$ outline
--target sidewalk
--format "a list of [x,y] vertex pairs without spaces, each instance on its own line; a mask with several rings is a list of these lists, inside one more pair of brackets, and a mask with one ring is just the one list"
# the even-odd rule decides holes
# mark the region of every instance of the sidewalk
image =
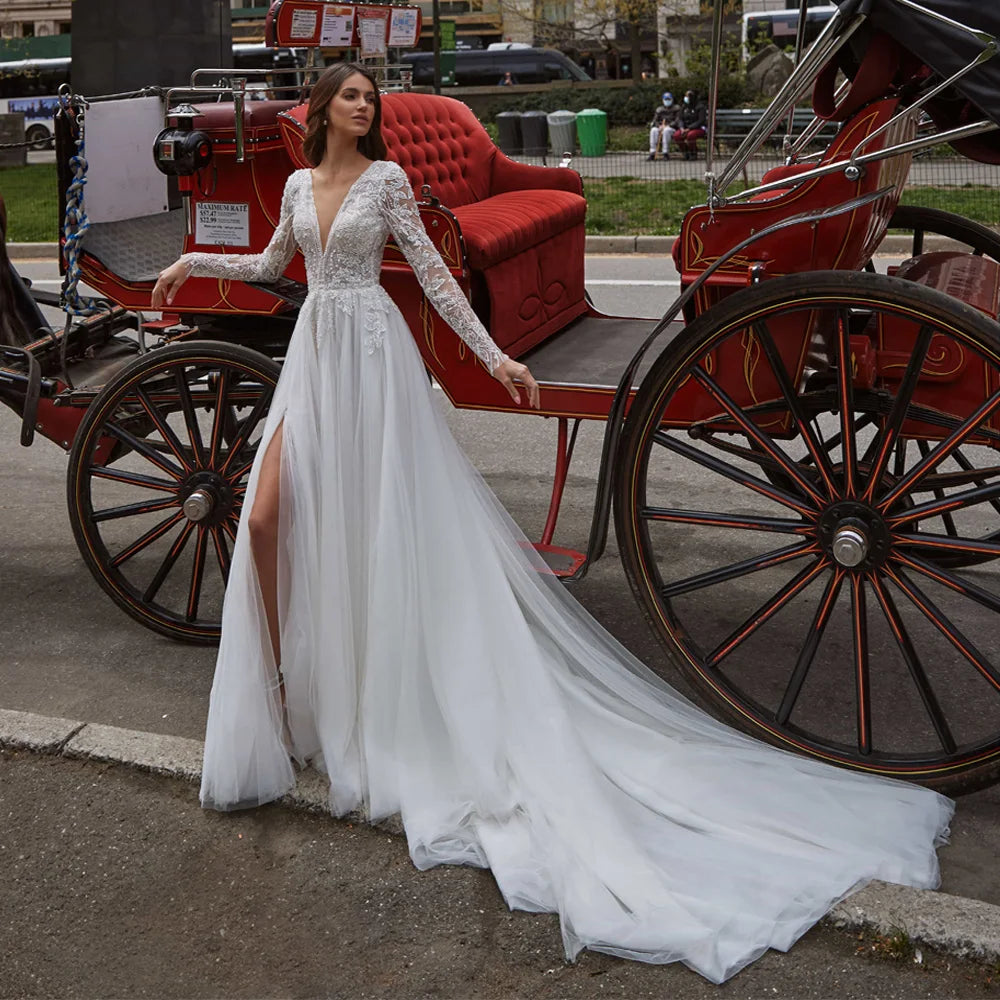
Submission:
[[[143,871],[154,868],[166,879],[157,913],[130,911],[149,922],[150,938],[132,943],[139,951],[177,933],[190,939],[194,912],[219,920],[222,937],[227,921],[248,948],[256,936],[265,952],[290,933],[288,921],[271,916],[277,904],[303,911],[293,923],[301,928],[299,947],[326,941],[302,914],[322,909],[326,920],[362,895],[367,909],[336,923],[337,934],[385,941],[394,948],[413,945],[411,960],[395,971],[404,981],[419,957],[427,958],[428,919],[451,927],[437,943],[470,976],[498,967],[477,983],[488,997],[512,994],[491,992],[487,984],[516,975],[534,977],[541,963],[562,987],[614,969],[635,986],[658,976],[649,967],[589,955],[574,967],[562,964],[554,917],[507,913],[488,874],[446,868],[422,876],[410,867],[403,840],[392,824],[371,828],[358,821],[326,819],[326,784],[320,775],[308,770],[300,774],[296,791],[274,806],[227,816],[199,811],[194,784],[200,778],[201,741],[0,709],[0,810],[17,819],[0,834],[0,879],[14,897],[25,891],[24,868],[48,882],[47,899],[59,899],[58,914],[65,918],[86,896],[94,913],[138,891],[149,896],[153,888]],[[958,958],[1000,962],[1000,906],[945,894],[874,883],[840,903],[825,920],[837,928],[908,941],[907,947],[929,947]],[[767,971],[770,963],[795,961],[809,946],[798,944],[787,959],[770,956],[737,978],[741,985]],[[302,864],[290,897],[263,887],[279,873]],[[58,888],[51,883],[75,863],[80,866],[75,885]],[[414,903],[431,911],[404,928],[399,922]],[[354,952],[361,983],[370,981],[367,963],[378,958]],[[684,996],[701,996],[690,973],[671,969],[684,979]],[[259,888],[246,898],[235,892],[234,864],[240,881]],[[211,953],[234,945],[208,937],[200,946]],[[227,899],[239,909],[256,898],[260,903],[244,916],[226,908]],[[376,860],[351,858],[363,843],[373,848]],[[7,906],[41,909],[42,898],[25,905],[8,895]],[[541,959],[524,959],[524,940],[531,941]],[[472,969],[465,968],[468,950],[481,949]],[[181,780],[179,785],[156,784],[153,775]],[[0,956],[11,953],[2,939],[12,926],[0,930]],[[113,992],[113,980],[103,980],[99,992]],[[439,890],[456,895],[438,906]],[[108,785],[135,793],[108,795]],[[497,933],[522,947],[501,946]],[[264,989],[248,986],[245,995],[263,995]],[[784,993],[793,996],[827,996],[833,993]],[[194,995],[185,979],[181,995]],[[42,775],[38,788],[27,773]],[[0,982],[11,983],[0,965]],[[354,922],[372,925],[359,933]],[[294,820],[289,813],[315,815]],[[322,837],[329,852],[316,848]],[[370,894],[384,899],[376,908]],[[94,973],[109,972],[97,962]],[[120,842],[133,844],[124,854]],[[510,985],[527,989],[528,981]]]

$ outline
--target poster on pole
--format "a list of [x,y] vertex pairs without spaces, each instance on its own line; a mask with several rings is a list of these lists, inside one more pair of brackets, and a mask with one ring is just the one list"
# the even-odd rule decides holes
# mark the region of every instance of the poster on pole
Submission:
[[338,47],[350,47],[354,33],[354,21],[355,7],[348,5],[325,4],[323,12],[320,41],[321,46]]
[[388,46],[411,48],[417,44],[418,26],[418,8],[414,7],[400,8],[395,6],[391,11],[388,39]]

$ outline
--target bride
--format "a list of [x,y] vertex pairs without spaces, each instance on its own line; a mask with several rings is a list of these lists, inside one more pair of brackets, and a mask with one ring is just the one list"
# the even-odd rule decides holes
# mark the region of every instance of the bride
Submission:
[[770,948],[786,949],[838,900],[873,877],[923,888],[939,884],[935,845],[944,841],[953,805],[928,789],[840,770],[763,745],[706,716],[638,662],[562,590],[460,451],[435,405],[412,334],[378,280],[383,244],[392,233],[434,306],[516,400],[539,406],[539,389],[527,368],[499,352],[427,238],[405,172],[384,157],[378,87],[367,69],[346,63],[328,69],[311,91],[304,151],[315,168],[294,171],[286,183],[278,226],[267,248],[258,255],[187,254],[159,275],[152,305],[169,304],[188,275],[276,281],[299,246],[304,254],[309,284],[251,474],[225,600],[222,636],[207,722],[201,802],[214,809],[243,808],[279,798],[295,784],[293,761],[329,775],[331,812],[362,811],[371,821],[400,813],[414,864],[421,869],[444,863],[490,867],[509,907],[558,913],[567,957],[587,948],[652,963],[681,962],[719,983]]

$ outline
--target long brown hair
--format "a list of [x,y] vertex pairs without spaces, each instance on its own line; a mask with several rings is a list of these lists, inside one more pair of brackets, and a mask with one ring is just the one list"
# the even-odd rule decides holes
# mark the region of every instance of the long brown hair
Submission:
[[383,160],[388,157],[381,129],[381,99],[376,79],[368,68],[356,63],[342,62],[331,66],[321,75],[311,91],[306,121],[306,135],[303,145],[303,151],[306,158],[313,166],[318,166],[325,154],[327,126],[327,109],[330,102],[341,89],[346,79],[356,73],[365,77],[373,86],[375,93],[375,111],[371,127],[366,135],[359,138],[357,146],[360,153],[371,160]]

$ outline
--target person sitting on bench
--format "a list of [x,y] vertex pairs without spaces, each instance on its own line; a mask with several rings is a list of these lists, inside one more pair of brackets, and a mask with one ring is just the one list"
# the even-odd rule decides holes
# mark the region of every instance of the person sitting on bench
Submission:
[[670,92],[664,92],[662,96],[662,103],[656,110],[650,129],[649,144],[650,148],[648,160],[655,160],[658,148],[662,152],[664,160],[669,160],[669,148],[671,140],[677,128],[677,119],[679,108]]
[[694,91],[689,90],[684,94],[683,102],[678,115],[678,128],[673,137],[679,147],[683,151],[685,160],[694,160],[697,155],[697,140],[706,135],[707,111],[705,104],[697,99]]

